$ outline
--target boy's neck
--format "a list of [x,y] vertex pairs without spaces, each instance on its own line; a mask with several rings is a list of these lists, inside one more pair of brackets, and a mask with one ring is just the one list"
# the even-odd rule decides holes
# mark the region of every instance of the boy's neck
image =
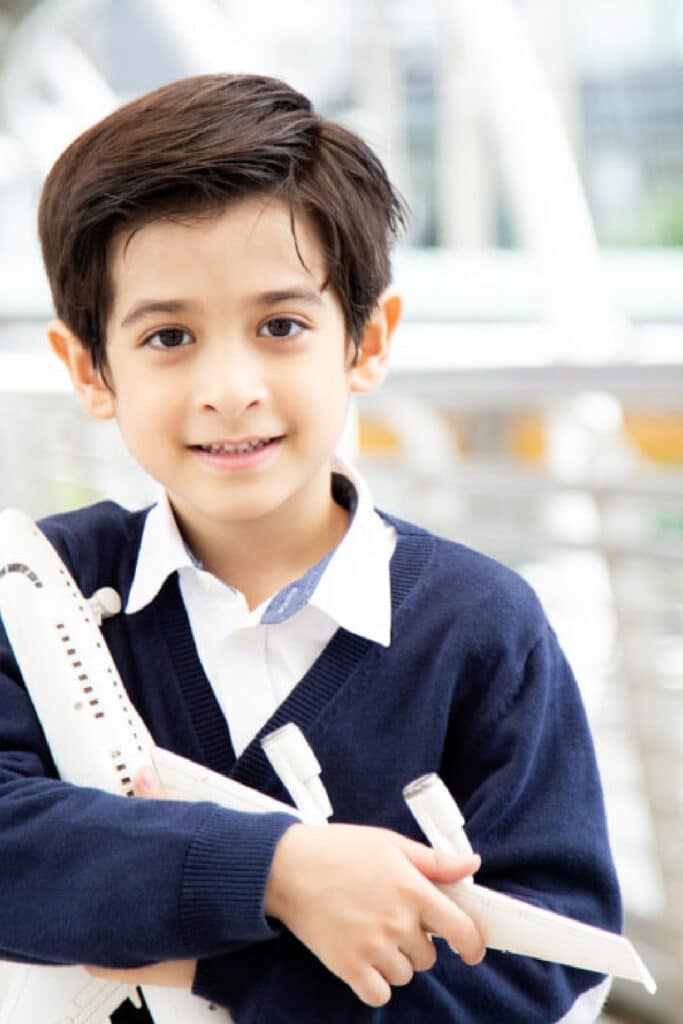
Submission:
[[210,524],[208,531],[189,525],[174,507],[176,519],[186,542],[204,569],[243,594],[250,610],[302,575],[339,544],[349,526],[349,512],[335,502],[329,489],[321,502],[294,510],[284,506],[267,516],[259,519]]

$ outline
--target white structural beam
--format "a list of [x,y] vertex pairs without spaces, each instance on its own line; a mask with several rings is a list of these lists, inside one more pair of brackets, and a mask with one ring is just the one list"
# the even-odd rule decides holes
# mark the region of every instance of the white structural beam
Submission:
[[521,15],[510,0],[444,0],[453,28],[458,32],[479,81],[484,105],[499,151],[501,173],[520,235],[543,271],[548,316],[559,329],[566,355],[576,361],[596,364],[618,354],[627,328],[612,307],[603,279],[602,266],[592,221],[572,148],[555,101],[527,35]]

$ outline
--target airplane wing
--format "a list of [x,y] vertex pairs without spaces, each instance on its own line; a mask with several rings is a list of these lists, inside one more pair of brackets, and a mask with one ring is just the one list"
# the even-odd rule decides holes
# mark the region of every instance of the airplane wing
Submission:
[[[623,936],[563,916],[477,884],[471,878],[452,885],[439,885],[440,889],[469,915],[477,925],[488,948],[572,966],[642,983],[651,994],[657,990],[655,982],[631,943]],[[464,829],[464,820],[458,806],[443,782],[436,774],[430,774],[415,780],[404,789],[404,797],[411,812],[434,848],[439,848],[461,855],[471,854],[472,850]]]
[[634,947],[625,937],[552,912],[474,883],[468,886],[459,884],[439,887],[476,922],[488,948],[563,964],[642,983],[652,995],[656,990],[656,984]]
[[[207,800],[231,809],[253,813],[287,813],[309,823],[321,823],[321,815],[309,807],[294,807],[205,767],[162,748],[154,747],[151,751],[151,758],[167,798],[192,801]],[[292,730],[291,734],[306,743],[302,732],[291,722],[286,728]]]

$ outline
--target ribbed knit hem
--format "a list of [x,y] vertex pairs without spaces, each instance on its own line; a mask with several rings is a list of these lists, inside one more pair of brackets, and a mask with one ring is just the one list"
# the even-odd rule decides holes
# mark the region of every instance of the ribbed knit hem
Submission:
[[277,843],[286,830],[299,819],[278,813],[254,814],[235,812],[217,807],[207,817],[190,844],[184,869],[181,896],[181,928],[190,955],[199,956],[217,952],[216,948],[224,939],[226,947],[234,946],[235,940],[247,942],[264,940],[276,935],[265,917],[263,906],[264,893]]

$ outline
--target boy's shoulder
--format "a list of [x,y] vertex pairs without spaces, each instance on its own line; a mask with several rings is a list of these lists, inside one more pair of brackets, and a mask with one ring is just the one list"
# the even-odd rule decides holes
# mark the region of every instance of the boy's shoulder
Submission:
[[540,630],[547,622],[542,606],[533,588],[518,572],[494,558],[457,541],[445,538],[417,525],[380,510],[381,517],[393,526],[397,534],[397,555],[403,546],[406,550],[402,560],[405,565],[417,556],[422,565],[417,588],[429,603],[443,608],[450,618],[455,611],[478,620],[482,626],[486,621],[502,630],[506,624],[516,629],[523,620],[530,631]]
[[131,511],[112,501],[102,501],[73,511],[55,514],[40,519],[37,524],[55,548],[84,592],[88,593],[103,586],[111,586],[125,598],[134,574],[143,528],[149,508]]

